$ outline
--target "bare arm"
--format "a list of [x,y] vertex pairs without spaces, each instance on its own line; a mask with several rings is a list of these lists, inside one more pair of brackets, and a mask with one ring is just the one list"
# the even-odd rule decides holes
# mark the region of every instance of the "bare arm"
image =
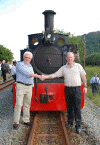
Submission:
[[46,75],[39,75],[35,73],[34,75],[33,73],[28,76],[38,78],[43,81],[46,79],[52,79],[56,77],[57,76],[53,74],[45,76]]
[[87,87],[87,80],[85,74],[83,77],[82,75],[82,80],[84,84],[84,87],[88,88]]
[[83,77],[82,75],[82,80],[84,84],[84,92],[86,95],[87,91],[87,80],[85,74]]
[[33,73],[28,75],[31,77],[33,77],[37,78],[42,79],[42,75],[38,75],[36,72],[35,74]]
[[58,77],[54,74],[51,74],[43,77],[46,79],[52,79]]

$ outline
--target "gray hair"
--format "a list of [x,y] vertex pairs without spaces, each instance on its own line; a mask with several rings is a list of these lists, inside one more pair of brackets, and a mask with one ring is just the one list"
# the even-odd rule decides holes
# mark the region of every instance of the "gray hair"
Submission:
[[94,75],[95,76],[99,75],[95,72]]
[[33,59],[33,55],[30,51],[26,51],[23,55],[23,57],[27,54],[31,54],[31,55]]
[[75,58],[75,54],[72,52],[67,52],[66,56],[69,56],[67,55],[72,54]]

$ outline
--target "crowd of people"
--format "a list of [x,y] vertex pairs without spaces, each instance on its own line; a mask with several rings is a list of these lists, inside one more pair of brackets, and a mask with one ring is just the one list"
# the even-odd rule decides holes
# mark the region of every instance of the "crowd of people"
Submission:
[[7,73],[11,74],[11,75],[16,81],[15,76],[16,72],[15,68],[16,64],[16,61],[13,61],[13,65],[12,62],[5,63],[5,60],[2,60],[2,63],[0,65],[0,74],[2,78],[3,76],[3,82],[5,82],[7,78],[6,75]]
[[[16,104],[14,110],[14,119],[13,128],[18,130],[21,111],[22,104],[23,106],[23,116],[22,121],[23,119],[23,124],[26,125],[30,126],[32,125],[30,121],[30,112],[29,110],[31,101],[32,93],[32,87],[34,84],[34,78],[38,78],[42,81],[44,81],[46,79],[52,79],[58,77],[64,77],[65,90],[65,98],[67,105],[68,120],[68,124],[66,124],[66,128],[73,126],[73,122],[75,118],[76,125],[75,126],[77,135],[78,134],[80,134],[81,130],[81,92],[80,88],[81,84],[81,80],[83,81],[84,85],[84,90],[83,90],[86,95],[87,91],[87,84],[86,73],[82,66],[78,63],[75,63],[75,57],[73,52],[68,52],[66,56],[66,61],[67,61],[66,65],[62,66],[58,71],[53,74],[47,75],[38,75],[36,72],[35,74],[33,68],[30,63],[33,56],[31,52],[27,51],[26,51],[23,56],[23,61],[16,64],[16,61],[13,61],[13,65],[10,65],[9,63],[9,68],[5,62],[5,60],[2,61],[1,67],[3,79],[3,81],[6,81],[6,73],[9,72],[11,73],[16,82]],[[96,72],[92,78],[91,77],[90,84],[92,85],[92,89],[93,95],[96,95],[97,90],[99,83],[99,77],[98,79],[97,74]],[[73,109],[74,106],[74,111]]]

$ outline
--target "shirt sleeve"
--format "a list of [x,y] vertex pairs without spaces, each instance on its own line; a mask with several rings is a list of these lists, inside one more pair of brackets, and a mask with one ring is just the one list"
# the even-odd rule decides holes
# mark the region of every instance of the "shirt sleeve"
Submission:
[[16,69],[13,65],[11,69],[11,74],[16,74]]
[[97,82],[99,85],[99,78],[97,76]]
[[86,73],[83,67],[79,64],[79,69],[81,77],[86,75]]
[[29,76],[29,74],[34,73],[32,67],[30,65],[31,69],[26,68],[24,64],[22,63],[18,63],[16,67],[16,72],[18,70],[21,74],[26,75],[28,78]]
[[63,77],[64,76],[63,73],[63,65],[59,70],[54,73],[57,77]]

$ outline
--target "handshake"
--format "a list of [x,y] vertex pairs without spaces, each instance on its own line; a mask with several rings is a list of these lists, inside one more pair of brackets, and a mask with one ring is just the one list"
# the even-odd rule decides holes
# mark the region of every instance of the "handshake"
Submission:
[[44,81],[46,79],[52,79],[58,76],[54,75],[56,74],[44,75],[38,75],[37,73],[33,74],[33,73],[28,76],[38,78],[42,81]]
[[49,77],[44,75],[39,75],[38,78],[42,81],[43,81]]

